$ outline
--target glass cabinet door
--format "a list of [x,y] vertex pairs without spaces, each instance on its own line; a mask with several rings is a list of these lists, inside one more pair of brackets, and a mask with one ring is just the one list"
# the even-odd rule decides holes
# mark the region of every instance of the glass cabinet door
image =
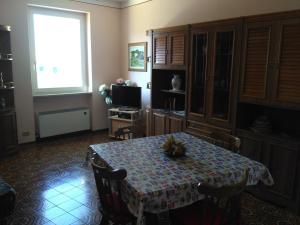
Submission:
[[215,47],[214,74],[213,81],[213,96],[212,113],[212,117],[228,120],[230,100],[231,81],[232,73],[232,68],[234,41],[234,31],[226,31],[224,32],[216,32]]
[[191,85],[190,112],[200,114],[204,114],[205,106],[204,108],[205,100],[205,88],[206,78],[207,56],[207,33],[199,33],[193,35],[192,44],[192,68]]

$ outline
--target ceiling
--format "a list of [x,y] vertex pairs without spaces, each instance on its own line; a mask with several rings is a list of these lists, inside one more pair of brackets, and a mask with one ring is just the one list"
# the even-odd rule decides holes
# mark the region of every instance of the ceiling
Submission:
[[146,2],[151,1],[153,0],[70,0],[73,1],[83,2],[85,3],[97,5],[110,7],[117,8],[123,8],[130,7],[130,6]]

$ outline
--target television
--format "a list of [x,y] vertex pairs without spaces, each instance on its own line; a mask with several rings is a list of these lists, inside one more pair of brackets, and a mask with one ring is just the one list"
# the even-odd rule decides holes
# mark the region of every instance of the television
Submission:
[[133,108],[141,108],[141,87],[137,87],[118,85],[112,85],[112,104],[115,106]]

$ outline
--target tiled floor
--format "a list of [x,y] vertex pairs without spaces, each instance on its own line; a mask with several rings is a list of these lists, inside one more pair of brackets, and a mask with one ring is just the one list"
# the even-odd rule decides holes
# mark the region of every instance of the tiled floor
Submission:
[[97,207],[98,202],[96,189],[93,174],[90,167],[83,166],[84,160],[87,148],[90,144],[110,141],[106,135],[98,134],[86,134],[79,136],[47,140],[39,143],[22,146],[18,154],[0,161],[0,175],[17,190],[17,203],[14,215],[9,218],[8,223],[14,225],[25,225],[30,224],[35,225],[66,225],[89,224],[87,225],[99,224],[101,217]]
[[[15,188],[17,192],[17,202],[14,214],[10,217],[8,221],[10,225],[81,225],[98,225],[101,219],[101,215],[98,211],[97,206],[98,202],[96,189],[93,174],[90,166],[83,166],[86,153],[88,146],[92,144],[111,141],[106,133],[96,133],[57,138],[44,141],[32,144],[22,145],[18,154],[0,160],[0,176]],[[248,194],[244,194],[242,201],[242,217],[243,225],[300,225],[300,218],[285,210],[257,199]]]

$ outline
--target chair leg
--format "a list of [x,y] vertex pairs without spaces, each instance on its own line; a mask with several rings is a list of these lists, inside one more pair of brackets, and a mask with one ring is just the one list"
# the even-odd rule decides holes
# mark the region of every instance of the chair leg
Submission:
[[88,164],[90,157],[90,150],[88,149],[85,157],[85,161],[83,162],[83,166],[88,166]]

